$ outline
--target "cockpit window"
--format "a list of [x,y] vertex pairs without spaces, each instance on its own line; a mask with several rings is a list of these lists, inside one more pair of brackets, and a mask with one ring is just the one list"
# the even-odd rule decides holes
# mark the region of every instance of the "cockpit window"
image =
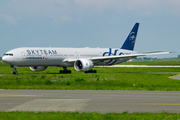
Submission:
[[11,53],[5,53],[4,56],[13,56],[13,54]]

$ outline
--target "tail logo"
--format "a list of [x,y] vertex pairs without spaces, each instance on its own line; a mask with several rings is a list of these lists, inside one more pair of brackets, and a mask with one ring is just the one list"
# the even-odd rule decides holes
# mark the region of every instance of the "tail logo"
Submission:
[[129,36],[129,40],[133,43],[135,42],[135,37],[136,39],[135,34],[135,32],[131,32]]
[[127,37],[124,43],[121,48],[122,49],[128,50],[132,50],[133,51],[136,39],[139,25],[139,23],[136,23]]

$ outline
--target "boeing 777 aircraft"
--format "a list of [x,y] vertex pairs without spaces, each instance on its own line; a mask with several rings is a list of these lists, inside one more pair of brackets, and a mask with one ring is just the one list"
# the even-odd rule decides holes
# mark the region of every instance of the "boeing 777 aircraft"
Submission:
[[52,66],[63,67],[63,70],[60,70],[59,73],[71,73],[71,71],[66,69],[68,68],[66,67],[73,67],[74,65],[75,70],[79,71],[83,71],[86,73],[96,73],[96,70],[91,69],[95,66],[106,66],[113,65],[124,62],[130,59],[140,56],[150,55],[157,54],[167,54],[171,52],[164,52],[160,51],[154,52],[144,53],[140,53],[133,51],[137,35],[139,24],[140,23],[136,23],[131,31],[128,36],[121,48],[87,48],[89,47],[83,48],[65,48],[43,47],[27,47],[17,48],[9,51],[5,53],[2,59],[5,63],[9,64],[10,66],[14,68],[14,70],[13,74],[18,74],[17,69],[16,71],[17,66],[20,67],[25,67],[29,66],[32,71],[41,71],[45,70],[48,66]]

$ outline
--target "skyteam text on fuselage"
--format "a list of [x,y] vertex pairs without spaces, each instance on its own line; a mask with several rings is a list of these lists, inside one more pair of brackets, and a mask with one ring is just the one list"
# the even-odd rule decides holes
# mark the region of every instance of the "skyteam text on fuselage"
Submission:
[[63,67],[63,70],[60,70],[59,73],[71,73],[71,71],[66,69],[68,68],[66,67],[73,67],[78,71],[83,71],[86,73],[96,73],[96,70],[91,69],[95,66],[106,66],[113,65],[124,62],[128,60],[139,56],[143,56],[157,54],[167,54],[171,52],[164,52],[160,51],[154,52],[144,53],[140,53],[133,51],[137,35],[139,24],[140,23],[136,23],[131,31],[128,36],[121,48],[88,48],[90,47],[82,48],[65,48],[43,47],[27,47],[17,48],[9,51],[5,53],[2,59],[5,63],[9,64],[10,66],[14,68],[14,70],[13,74],[18,74],[17,70],[15,69],[18,67],[25,67],[29,66],[32,71],[40,71],[45,70],[48,66],[52,66]]
[[27,54],[29,55],[33,54],[31,55],[38,55],[43,54],[41,55],[45,54],[48,55],[48,54],[52,55],[50,54],[57,54],[57,51],[55,50],[41,50],[37,49],[39,50],[26,50]]

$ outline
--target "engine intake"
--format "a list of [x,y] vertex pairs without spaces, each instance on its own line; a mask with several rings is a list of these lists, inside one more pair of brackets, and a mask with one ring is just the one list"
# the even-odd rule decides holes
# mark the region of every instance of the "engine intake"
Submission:
[[45,66],[34,66],[29,68],[33,71],[42,71],[48,68]]
[[78,71],[88,71],[92,69],[93,67],[94,66],[92,61],[87,59],[78,59],[74,64],[74,68]]

